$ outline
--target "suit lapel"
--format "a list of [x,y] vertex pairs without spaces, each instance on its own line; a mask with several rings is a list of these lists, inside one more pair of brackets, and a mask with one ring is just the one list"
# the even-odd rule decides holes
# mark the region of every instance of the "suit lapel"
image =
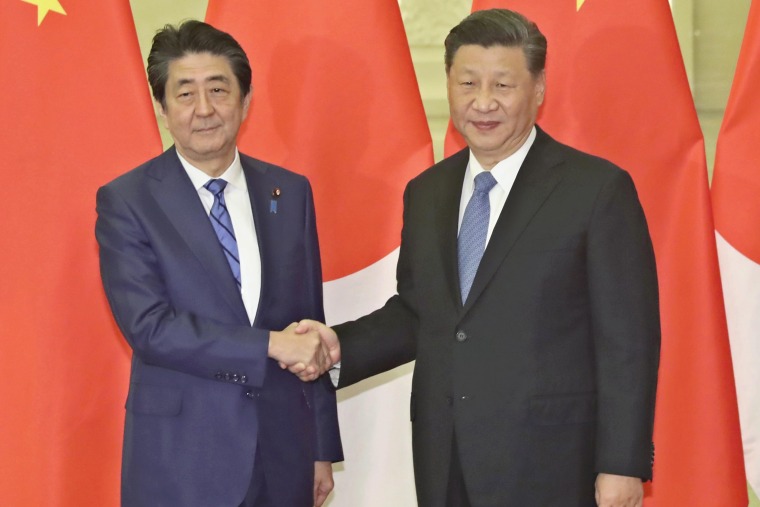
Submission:
[[520,169],[500,215],[480,263],[464,309],[466,313],[474,304],[535,214],[544,204],[553,190],[561,179],[560,172],[555,168],[562,160],[558,153],[552,149],[553,140],[538,128],[536,139]]
[[444,271],[444,278],[448,284],[448,291],[451,297],[454,308],[461,309],[461,293],[459,285],[457,245],[459,210],[463,181],[469,158],[469,150],[465,149],[448,158],[448,165],[440,168],[443,179],[440,189],[436,193],[436,215],[438,219],[438,236],[440,240],[439,251],[441,252]]
[[165,152],[150,169],[151,180],[150,187],[154,198],[200,263],[206,270],[228,304],[241,321],[248,322],[247,314],[234,278],[209,219],[193,186],[173,148]]

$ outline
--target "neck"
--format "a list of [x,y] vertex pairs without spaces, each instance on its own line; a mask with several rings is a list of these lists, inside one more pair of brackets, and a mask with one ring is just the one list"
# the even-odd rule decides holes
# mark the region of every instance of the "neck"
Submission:
[[493,152],[476,151],[471,149],[474,156],[483,169],[489,171],[499,163],[504,160],[505,160],[519,150],[526,142],[532,130],[532,124],[531,128],[526,131],[516,142],[512,143],[508,146],[503,147],[503,149],[497,153]]
[[177,147],[177,150],[183,158],[193,166],[200,170],[212,178],[216,178],[222,175],[231,165],[235,158],[235,150],[233,150],[229,153],[222,156],[205,159],[199,159],[193,156],[189,156]]

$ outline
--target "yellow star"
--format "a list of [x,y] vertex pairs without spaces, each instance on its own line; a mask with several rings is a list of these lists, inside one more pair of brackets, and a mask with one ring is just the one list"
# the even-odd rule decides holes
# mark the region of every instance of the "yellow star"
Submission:
[[[583,5],[585,1],[586,0],[577,0],[577,11],[579,11]],[[29,1],[27,0],[26,0],[24,1]]]
[[38,8],[38,26],[40,26],[42,22],[50,10],[63,15],[67,15],[65,11],[58,0],[21,0],[25,2],[36,5]]

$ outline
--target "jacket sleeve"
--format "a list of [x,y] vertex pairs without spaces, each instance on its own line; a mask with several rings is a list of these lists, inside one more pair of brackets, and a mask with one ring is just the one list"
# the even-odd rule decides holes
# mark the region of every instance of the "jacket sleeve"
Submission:
[[[328,461],[335,462],[343,460],[342,448],[338,422],[336,393],[327,373],[314,382],[316,445],[316,461]],[[323,302],[321,260],[312,191],[307,182],[305,213],[305,236],[307,271],[310,280],[308,284],[312,313],[310,317],[321,322],[325,321]]]
[[408,243],[405,239],[409,233],[409,207],[412,193],[408,184],[404,194],[404,216],[397,272],[397,294],[391,297],[383,307],[360,319],[339,325],[334,328],[340,339],[342,357],[338,387],[342,388],[414,360],[416,356],[418,321],[414,280],[412,276]]
[[652,440],[660,340],[658,284],[653,248],[646,221],[632,180],[626,171],[615,171],[613,177],[599,192],[589,223],[587,264],[596,365],[598,403],[596,469],[600,472],[651,479],[652,474]]

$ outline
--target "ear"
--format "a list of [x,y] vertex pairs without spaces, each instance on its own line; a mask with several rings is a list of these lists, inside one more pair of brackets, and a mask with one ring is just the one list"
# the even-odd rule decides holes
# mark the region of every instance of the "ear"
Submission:
[[535,86],[535,90],[537,99],[537,103],[539,106],[543,103],[545,95],[546,87],[546,75],[545,70],[542,70],[539,75],[536,79]]
[[168,125],[167,114],[163,105],[159,102],[158,101],[154,101],[154,105],[156,110],[158,114],[162,119],[164,126],[164,127],[168,129]]
[[251,103],[253,91],[253,87],[251,86],[248,91],[243,100],[243,119],[247,118],[248,111]]
[[451,68],[446,71],[446,84],[447,98],[450,103],[451,97],[451,89],[453,85],[453,80]]

